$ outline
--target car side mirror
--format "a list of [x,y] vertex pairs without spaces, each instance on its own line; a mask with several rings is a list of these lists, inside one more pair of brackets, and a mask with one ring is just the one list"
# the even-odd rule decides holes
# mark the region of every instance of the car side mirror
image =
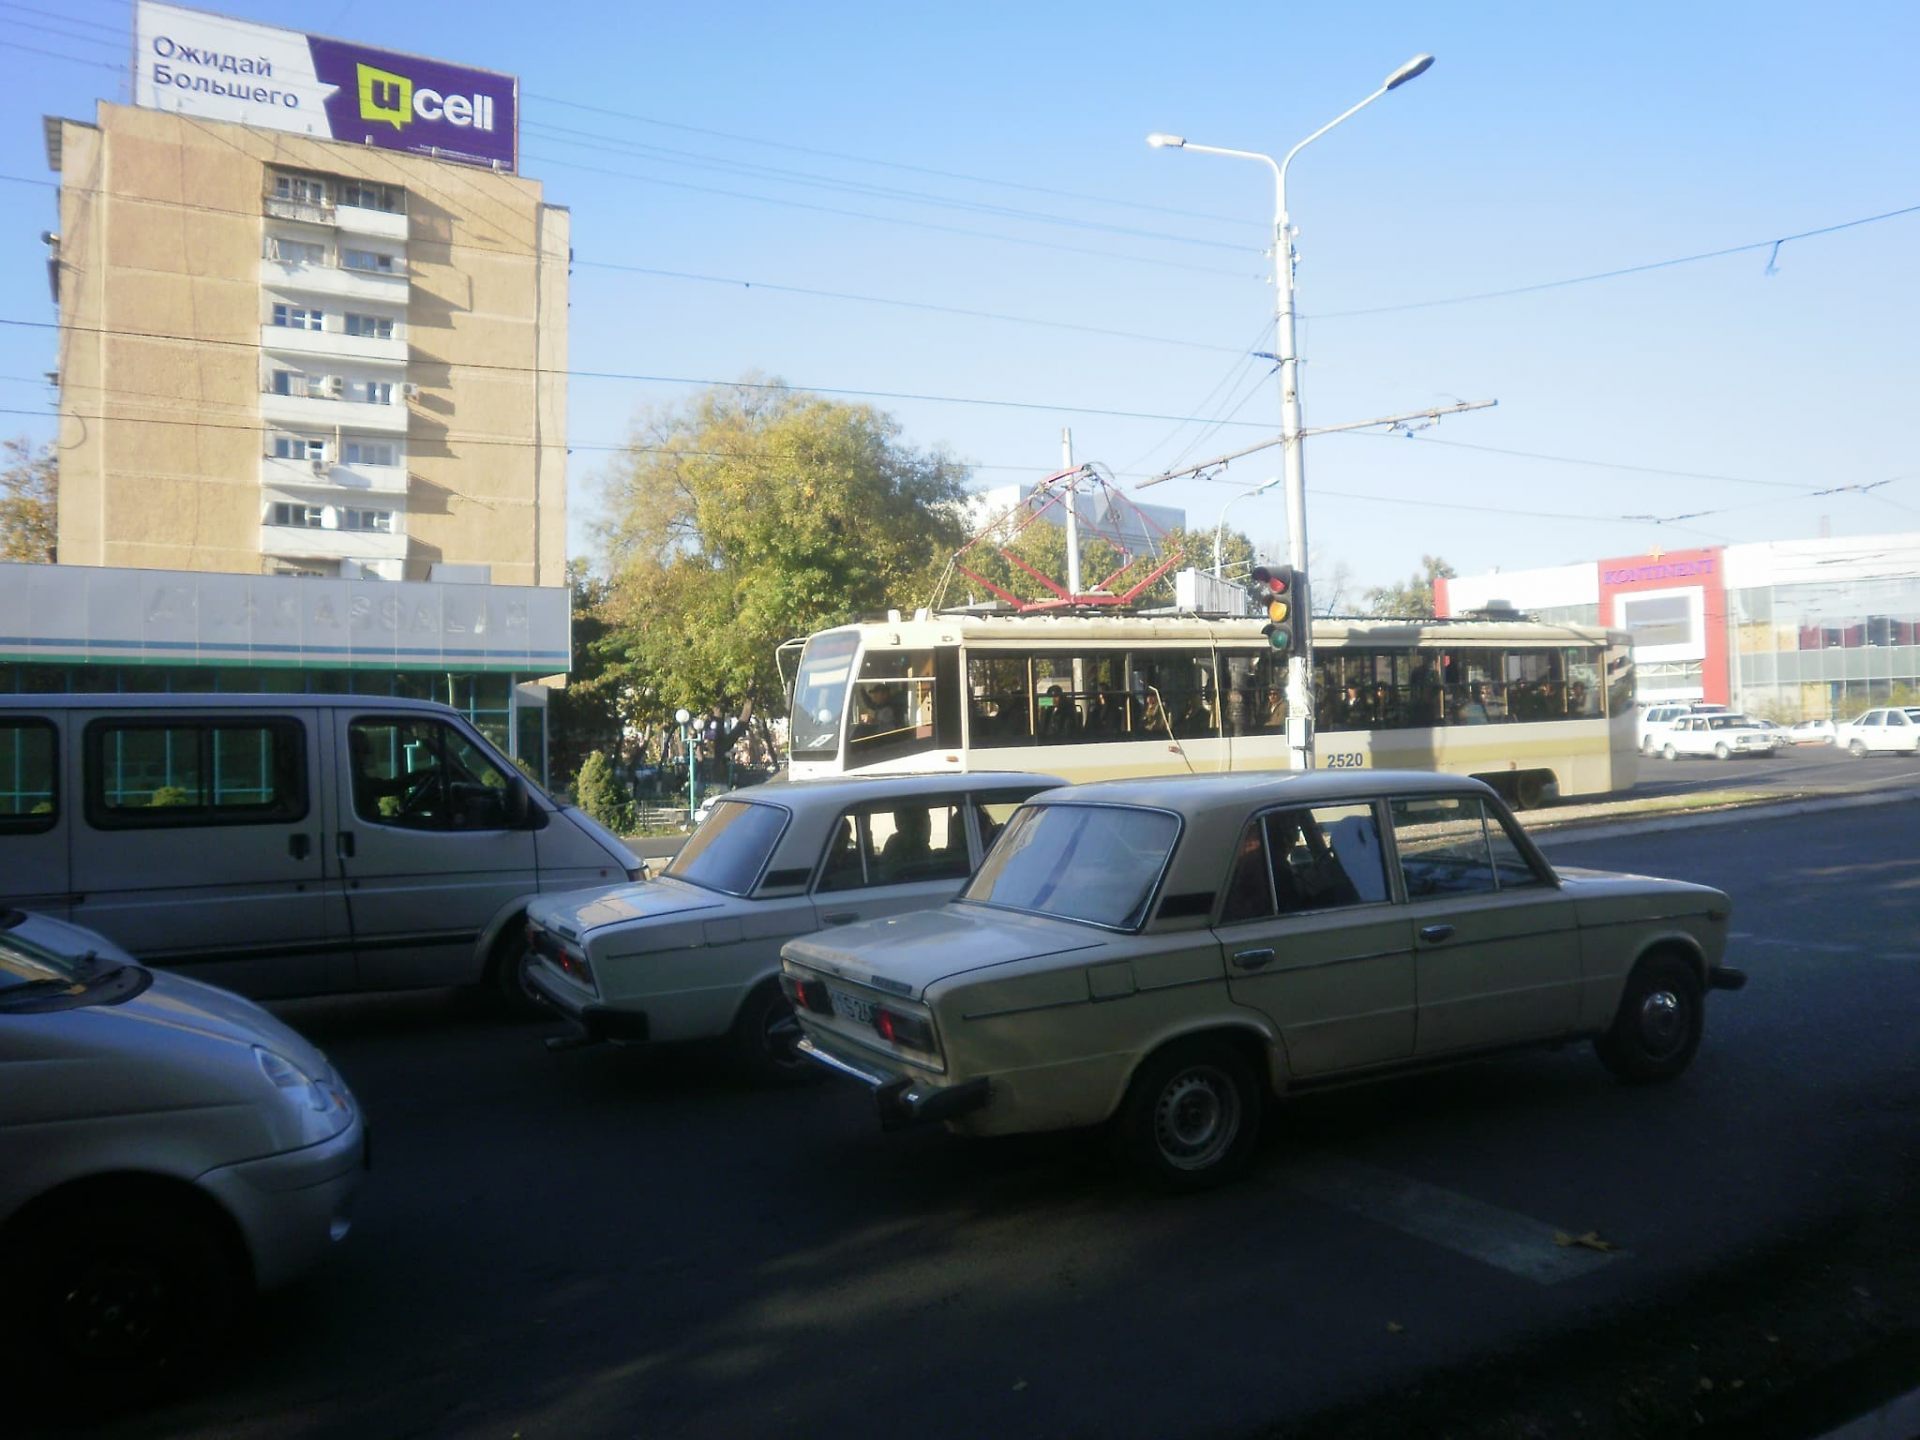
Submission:
[[525,780],[517,774],[510,777],[503,796],[503,806],[509,827],[515,829],[531,828],[529,818],[533,807]]

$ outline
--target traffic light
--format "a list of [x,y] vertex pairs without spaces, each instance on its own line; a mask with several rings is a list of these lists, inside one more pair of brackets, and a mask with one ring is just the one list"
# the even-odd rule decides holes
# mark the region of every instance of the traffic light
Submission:
[[1290,567],[1257,566],[1250,573],[1249,593],[1257,609],[1265,614],[1267,622],[1262,632],[1271,648],[1283,655],[1291,655],[1295,649],[1304,612],[1304,601],[1299,573]]

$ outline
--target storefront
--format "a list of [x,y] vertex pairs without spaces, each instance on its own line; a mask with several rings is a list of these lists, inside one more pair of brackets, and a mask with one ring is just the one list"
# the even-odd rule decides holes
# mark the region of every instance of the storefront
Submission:
[[544,780],[546,773],[546,680],[570,669],[570,596],[565,588],[429,582],[392,582],[0,563],[0,693],[118,692],[351,693],[437,700],[465,713],[496,745]]
[[1510,605],[1540,619],[1606,624],[1634,635],[1639,702],[1704,699],[1779,719],[1850,716],[1875,705],[1920,701],[1920,533],[1769,542],[1647,554],[1551,568],[1456,577],[1435,587],[1441,615],[1460,615],[1491,606]]

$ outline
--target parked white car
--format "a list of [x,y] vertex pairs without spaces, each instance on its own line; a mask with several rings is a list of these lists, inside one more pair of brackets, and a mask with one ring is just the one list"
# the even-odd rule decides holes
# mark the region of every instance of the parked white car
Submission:
[[1920,754],[1920,707],[1883,707],[1870,710],[1852,720],[1836,726],[1834,744],[1858,758],[1872,752],[1886,752]]
[[1795,723],[1789,730],[1789,738],[1794,745],[1819,745],[1830,746],[1835,743],[1836,725],[1831,718],[1810,718]]
[[1637,721],[1636,736],[1638,747],[1643,755],[1651,756],[1661,752],[1665,735],[1679,720],[1692,715],[1725,712],[1725,706],[1704,702],[1655,704],[1642,711]]
[[1093,783],[1040,795],[1019,812],[956,903],[788,943],[782,980],[804,1030],[803,1054],[873,1088],[884,1127],[938,1120],[975,1135],[1107,1125],[1124,1154],[1166,1186],[1190,1189],[1225,1179],[1249,1161],[1265,1098],[1481,1055],[1506,1047],[1591,1037],[1607,1067],[1627,1081],[1667,1080],[1687,1068],[1702,1037],[1705,991],[1745,983],[1723,960],[1731,902],[1704,885],[1549,867],[1490,788],[1471,779],[1384,770],[1280,775],[1216,774]]
[[70,1387],[69,1399],[138,1391],[218,1352],[250,1287],[272,1288],[306,1271],[348,1234],[351,1202],[366,1161],[364,1126],[353,1097],[321,1052],[248,1000],[189,979],[145,968],[103,935],[17,909],[0,916],[0,1370],[11,1360],[32,1383]]
[[1666,759],[1711,757],[1726,760],[1741,756],[1773,756],[1783,742],[1779,729],[1768,729],[1741,714],[1722,713],[1684,716],[1675,721],[1660,738],[1661,752]]
[[578,1025],[571,1041],[661,1042],[730,1036],[743,1063],[764,1078],[777,1079],[811,1071],[795,1050],[799,1032],[778,983],[781,944],[820,929],[943,904],[971,877],[1002,826],[1028,797],[1064,782],[1043,774],[978,772],[966,774],[884,775],[767,784],[727,793],[658,877],[587,896],[536,899],[528,909],[529,983],[535,994]]

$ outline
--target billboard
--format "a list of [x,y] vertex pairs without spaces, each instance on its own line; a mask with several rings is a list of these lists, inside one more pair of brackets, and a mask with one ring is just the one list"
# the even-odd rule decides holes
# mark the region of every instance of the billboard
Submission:
[[147,0],[138,0],[135,11],[134,102],[140,106],[513,171],[517,168],[517,78]]

